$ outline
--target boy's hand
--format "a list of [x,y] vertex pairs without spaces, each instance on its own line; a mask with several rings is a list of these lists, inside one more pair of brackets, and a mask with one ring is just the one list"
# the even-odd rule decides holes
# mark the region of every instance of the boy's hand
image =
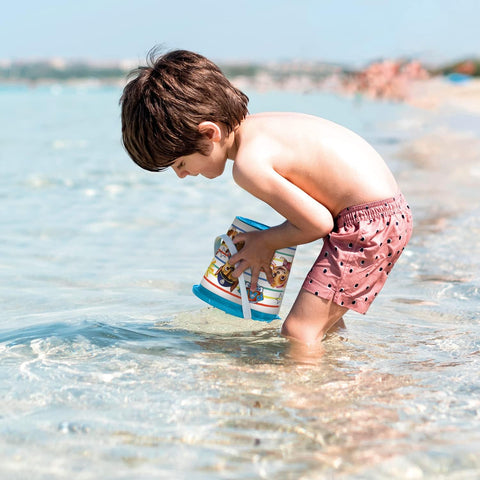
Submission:
[[232,275],[237,278],[249,267],[252,273],[250,290],[255,291],[257,287],[258,278],[261,271],[265,273],[268,281],[273,284],[273,277],[271,269],[271,263],[275,250],[268,246],[265,241],[262,231],[253,231],[255,232],[239,233],[234,237],[233,242],[237,245],[243,242],[244,244],[240,251],[229,259],[229,263],[236,267]]

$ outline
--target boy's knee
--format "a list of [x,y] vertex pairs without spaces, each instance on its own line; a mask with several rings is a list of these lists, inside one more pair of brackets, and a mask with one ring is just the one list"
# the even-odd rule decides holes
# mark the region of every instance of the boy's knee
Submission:
[[[307,291],[301,300],[300,295],[282,326],[282,335],[288,338],[294,339],[306,344],[312,344],[323,339],[329,330],[337,324],[347,310],[346,308],[334,304],[330,301],[314,297]],[[308,302],[313,299],[315,303],[311,306]]]
[[319,340],[323,339],[323,332],[317,327],[313,327],[312,325],[308,325],[289,316],[285,321],[282,326],[281,334],[286,337],[306,344],[312,344]]

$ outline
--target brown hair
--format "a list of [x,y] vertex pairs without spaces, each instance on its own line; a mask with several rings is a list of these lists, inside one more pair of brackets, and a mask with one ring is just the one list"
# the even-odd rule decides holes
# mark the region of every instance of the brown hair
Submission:
[[142,168],[152,171],[161,171],[173,164],[179,157],[198,152],[205,154],[205,137],[198,131],[198,125],[205,120],[223,124],[228,135],[247,115],[248,97],[232,85],[217,66],[206,58],[198,54],[183,50],[176,50],[157,57],[155,49],[150,52],[147,64],[132,71],[130,75],[135,77],[125,86],[121,100],[122,136],[123,144],[131,158]]

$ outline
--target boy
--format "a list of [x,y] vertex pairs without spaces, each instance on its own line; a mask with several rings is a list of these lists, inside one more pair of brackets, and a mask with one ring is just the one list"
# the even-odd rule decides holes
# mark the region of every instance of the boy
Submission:
[[171,167],[180,178],[200,174],[210,179],[222,175],[228,158],[233,160],[233,178],[237,184],[278,211],[287,221],[270,229],[236,235],[235,243],[244,242],[243,248],[229,259],[238,277],[249,266],[252,273],[251,288],[255,289],[259,273],[263,271],[269,281],[273,281],[270,263],[275,250],[324,238],[323,247],[282,327],[282,334],[306,344],[317,342],[350,309],[364,314],[385,282],[388,274],[410,238],[412,229],[411,213],[392,174],[381,157],[366,141],[347,129],[324,119],[295,113],[266,113],[247,116],[248,97],[230,83],[215,64],[193,52],[177,50],[158,57],[151,55],[150,64],[135,71],[136,77],[127,84],[120,101],[122,108],[122,135],[125,148],[136,163],[147,170],[158,171]]

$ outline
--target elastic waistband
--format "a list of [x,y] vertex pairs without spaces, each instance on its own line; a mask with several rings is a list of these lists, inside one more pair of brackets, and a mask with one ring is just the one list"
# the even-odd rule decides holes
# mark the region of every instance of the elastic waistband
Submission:
[[364,204],[351,206],[346,208],[339,213],[336,219],[339,225],[342,222],[347,224],[351,224],[363,220],[375,219],[382,216],[398,213],[410,208],[407,203],[402,193],[399,192],[396,196],[385,199]]

